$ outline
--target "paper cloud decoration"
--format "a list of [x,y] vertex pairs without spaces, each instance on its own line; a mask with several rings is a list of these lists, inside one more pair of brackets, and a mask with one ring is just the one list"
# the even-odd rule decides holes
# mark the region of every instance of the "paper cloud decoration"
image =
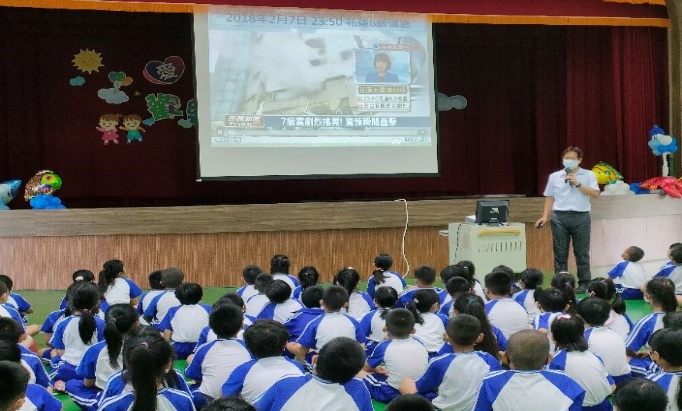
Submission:
[[448,96],[442,93],[438,93],[437,100],[438,111],[448,111],[452,109],[462,110],[466,107],[468,103],[467,99],[463,96],[459,95],[452,96]]
[[665,134],[665,131],[657,125],[655,125],[649,132],[650,139],[648,143],[649,147],[652,149],[652,153],[656,156],[660,156],[666,153],[674,153],[678,151],[677,140],[673,137]]

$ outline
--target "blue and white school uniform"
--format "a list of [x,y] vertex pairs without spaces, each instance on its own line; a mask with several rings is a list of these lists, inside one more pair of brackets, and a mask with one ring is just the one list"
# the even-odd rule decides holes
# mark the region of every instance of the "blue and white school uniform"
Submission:
[[324,309],[320,308],[303,308],[297,312],[288,320],[283,324],[289,332],[290,336],[289,341],[296,341],[310,321],[324,314]]
[[[193,396],[195,400],[205,400],[201,396],[211,399],[219,398],[221,394],[221,390],[223,385],[227,380],[230,374],[239,366],[253,359],[252,358],[243,341],[235,339],[219,339],[198,347],[194,358],[190,365],[185,369],[185,376],[201,383],[198,387],[193,389]],[[197,405],[202,402],[198,401]]]
[[18,311],[11,306],[7,304],[0,304],[0,317],[12,318],[19,324],[23,333],[25,330],[24,323]]
[[[157,391],[157,411],[196,411],[190,396],[182,391],[169,388],[163,388]],[[107,399],[101,403],[98,409],[104,411],[128,411],[132,406],[134,402],[134,392],[129,392]]]
[[482,298],[484,302],[488,302],[488,298],[485,294],[485,292],[482,285],[479,280],[475,279],[474,278],[473,289],[474,293],[478,296]]
[[619,314],[612,310],[611,309],[608,320],[603,325],[613,330],[621,336],[626,341],[633,327],[633,325],[630,319],[626,314]]
[[50,334],[54,334],[54,328],[58,322],[65,318],[65,308],[60,310],[54,311],[47,315],[47,316],[41,327],[40,331],[44,333]]
[[611,411],[613,408],[608,398],[612,393],[611,385],[615,384],[601,359],[588,350],[582,352],[578,351],[568,351],[561,349],[555,353],[551,362],[549,365],[549,369],[562,371],[581,386],[585,391],[585,396],[583,402],[583,410],[598,411]]
[[[128,382],[130,378],[126,370],[124,370],[115,373],[110,376],[100,397],[98,406],[106,400],[124,393],[129,393],[133,392],[133,386]],[[178,370],[173,369],[178,386],[176,387],[166,387],[168,388],[172,388],[186,393],[191,399],[192,393],[183,376]]]
[[619,263],[607,273],[609,277],[613,279],[615,285],[617,290],[621,295],[623,299],[629,300],[636,299],[643,299],[643,295],[641,288],[645,285],[647,278],[644,267],[638,262],[623,261]]
[[625,342],[626,347],[634,352],[638,351],[643,347],[648,346],[649,340],[655,331],[663,328],[663,319],[666,313],[661,311],[657,311],[647,315],[638,321],[634,326]]
[[[67,393],[75,403],[85,410],[95,410],[103,389],[106,387],[107,382],[112,375],[121,370],[123,362],[122,355],[119,353],[117,360],[118,367],[112,367],[108,353],[106,341],[102,341],[88,348],[76,369],[79,379],[70,380],[66,382],[66,389]],[[95,387],[87,387],[84,383],[84,379],[95,380]]]
[[[504,335],[501,330],[496,327],[491,325],[491,330],[493,335],[496,340],[498,347],[500,351],[507,351],[507,345],[508,341]],[[438,356],[446,354],[450,354],[454,353],[454,349],[451,345],[446,343],[438,352]]]
[[114,279],[113,283],[108,286],[107,290],[104,294],[104,301],[100,304],[101,312],[105,313],[109,306],[116,304],[130,304],[131,300],[140,296],[143,292],[141,290],[131,279],[119,277]]
[[388,334],[384,329],[386,325],[386,319],[382,318],[382,314],[390,310],[390,308],[380,308],[367,313],[360,322],[360,329],[367,338],[365,348],[366,356],[369,356],[377,345],[388,338]]
[[45,369],[39,356],[34,353],[27,348],[19,344],[18,345],[20,349],[22,365],[28,368],[31,375],[31,379],[28,383],[33,383],[41,386],[45,388],[48,388],[50,384],[49,377]]
[[388,286],[393,287],[397,292],[399,296],[407,285],[402,276],[395,272],[391,271],[385,271],[383,274],[384,281],[380,283],[376,283],[374,276],[370,277],[368,281],[367,292],[373,300],[375,297],[376,289]]
[[525,308],[519,303],[513,299],[509,298],[502,298],[489,301],[485,304],[485,311],[491,324],[499,328],[507,339],[513,334],[518,331],[529,328],[528,314]]
[[21,295],[13,293],[9,293],[8,299],[6,303],[15,309],[19,313],[21,318],[24,325],[29,324],[25,313],[31,308],[31,304],[25,299]]
[[296,411],[312,409],[330,411],[373,411],[371,398],[364,384],[359,380],[355,378],[343,384],[333,383],[323,380],[316,376],[310,374],[299,377],[285,377],[279,380],[258,399],[254,404],[257,411]]
[[251,297],[259,293],[258,290],[255,289],[255,285],[251,284],[247,284],[247,285],[240,287],[235,293],[241,297],[243,301],[246,301]]
[[35,384],[28,384],[25,397],[25,402],[19,411],[62,411],[62,403],[43,387]]
[[172,330],[171,343],[176,352],[178,359],[185,359],[193,352],[197,345],[201,331],[209,324],[209,314],[211,307],[201,304],[192,304],[190,305],[183,305],[171,308],[158,327],[161,330]]
[[452,318],[455,314],[453,304],[454,306],[454,302],[451,297],[449,300],[442,304],[438,313],[443,315],[449,318]]
[[[218,338],[214,331],[209,327],[211,326],[206,326],[201,332],[196,346],[195,351],[203,344],[217,340]],[[236,339],[243,341],[243,336],[244,332],[256,319],[250,316],[244,315],[243,323],[243,328],[237,333]]]
[[660,271],[653,277],[658,278],[667,278],[674,282],[675,286],[675,295],[682,295],[682,265],[674,265],[665,268]]
[[298,279],[294,276],[289,274],[277,273],[272,273],[273,280],[280,280],[284,281],[291,287],[292,291],[297,287],[301,285]]
[[623,382],[631,378],[631,369],[626,356],[625,343],[621,337],[615,332],[607,327],[591,327],[585,330],[585,338],[588,342],[589,350],[600,358],[604,363],[607,370],[614,380],[616,384]]
[[677,403],[677,399],[679,392],[680,378],[682,378],[682,372],[662,372],[659,374],[648,376],[647,378],[659,384],[666,392],[668,399],[668,410],[673,411],[678,411]]
[[180,306],[181,304],[175,295],[174,290],[165,290],[154,297],[149,305],[145,310],[143,316],[151,319],[150,324],[161,330],[159,326],[171,308]]
[[500,362],[490,354],[480,351],[448,354],[434,358],[429,364],[427,370],[415,382],[417,390],[420,394],[425,395],[437,392],[437,396],[431,401],[438,409],[457,410],[471,410],[474,404],[478,388],[483,378],[487,373],[502,369]]
[[304,376],[304,370],[300,363],[285,358],[281,356],[264,358],[247,362],[237,367],[230,375],[227,380],[223,385],[221,391],[224,397],[236,395],[241,397],[246,401],[251,404],[274,384],[278,379],[288,376]]
[[103,333],[105,324],[101,318],[94,316],[96,325],[96,329],[93,333],[91,341],[86,344],[81,340],[78,329],[80,315],[71,315],[58,323],[54,333],[50,341],[50,345],[58,350],[63,350],[64,352],[58,365],[54,371],[49,375],[52,383],[61,380],[65,382],[69,380],[78,378],[76,368],[82,359],[89,347],[104,339]]
[[509,410],[540,411],[546,411],[550,403],[552,411],[581,411],[585,393],[583,389],[563,372],[552,370],[536,370],[526,371],[511,370],[491,372],[485,376],[478,391],[474,411]]
[[270,302],[270,301],[265,294],[257,294],[244,301],[246,307],[245,314],[255,317],[257,317],[260,313],[265,305]]
[[166,290],[157,290],[153,289],[141,295],[137,305],[137,311],[139,315],[139,320],[141,325],[150,325],[143,317],[145,311],[156,297],[163,293]]
[[367,359],[367,364],[373,368],[383,364],[389,376],[381,374],[367,374],[363,380],[372,397],[378,401],[387,403],[400,394],[398,389],[402,380],[406,378],[416,379],[427,370],[429,359],[428,352],[421,342],[415,338],[410,337],[403,339],[393,339],[384,341],[378,344],[372,353]]
[[525,289],[513,295],[512,298],[520,304],[525,308],[528,314],[529,323],[533,321],[537,315],[541,314],[541,310],[537,306],[535,298],[535,289]]
[[368,293],[360,291],[355,291],[349,295],[349,299],[348,308],[343,310],[342,311],[359,321],[368,313],[376,308],[376,306],[372,298]]
[[281,303],[277,304],[270,301],[263,308],[256,318],[259,319],[271,319],[283,324],[292,317],[299,311],[305,307],[300,301],[291,298]]
[[538,330],[542,329],[546,330],[546,334],[549,341],[550,347],[550,353],[554,352],[556,348],[551,331],[551,326],[555,319],[560,315],[565,314],[562,312],[542,312],[541,314],[537,315],[534,319],[532,323],[533,329]]
[[420,313],[424,324],[415,323],[414,329],[416,330],[413,336],[422,342],[431,357],[435,356],[445,343],[444,336],[448,318],[439,314],[426,312],[428,313]]
[[399,294],[398,300],[394,306],[395,307],[407,308],[408,304],[412,302],[414,298],[414,294],[418,291],[423,290],[433,290],[438,294],[439,298],[439,303],[442,304],[444,303],[448,295],[446,291],[436,287],[425,287],[423,288],[414,288],[406,290]]
[[338,312],[326,313],[309,322],[300,336],[297,341],[301,346],[317,350],[318,351],[325,345],[333,339],[337,337],[346,337],[354,339],[360,343],[364,343],[366,338],[361,329],[358,322],[353,318],[345,314]]

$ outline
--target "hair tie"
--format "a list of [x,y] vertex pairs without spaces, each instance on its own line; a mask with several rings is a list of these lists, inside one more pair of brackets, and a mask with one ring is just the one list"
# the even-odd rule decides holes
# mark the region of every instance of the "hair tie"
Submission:
[[80,311],[84,314],[88,314],[90,313],[90,309],[89,309],[85,308],[87,309],[83,309]]
[[417,304],[419,303],[419,300],[416,298],[414,298],[413,301],[416,305]]
[[141,342],[140,345],[141,346],[142,346],[148,349],[149,347],[148,348],[148,344],[145,340],[145,342]]
[[75,278],[75,282],[79,282],[84,280],[84,277],[82,276],[78,276]]
[[467,266],[464,266],[462,267],[464,271],[468,271],[469,270]]
[[570,282],[568,281],[566,282],[565,283],[565,287],[568,288],[572,288],[572,286]]
[[111,320],[110,321],[114,322],[115,324],[117,319],[113,317],[109,319]]
[[469,297],[469,299],[468,297],[466,301],[468,305],[469,304],[470,304],[478,302],[478,300],[474,297]]
[[561,314],[556,317],[556,319],[571,319],[571,316],[568,314]]

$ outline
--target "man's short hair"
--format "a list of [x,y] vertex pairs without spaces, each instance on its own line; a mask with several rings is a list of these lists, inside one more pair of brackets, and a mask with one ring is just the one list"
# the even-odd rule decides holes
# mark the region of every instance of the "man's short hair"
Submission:
[[387,331],[393,338],[406,338],[413,332],[416,320],[414,315],[410,310],[403,308],[394,308],[389,311],[385,318]]
[[203,297],[203,291],[201,286],[197,283],[182,283],[176,287],[174,294],[180,303],[184,305],[193,305],[199,303]]
[[528,329],[519,331],[511,335],[508,341],[507,352],[508,357],[513,369],[518,370],[540,370],[547,362],[550,348],[547,336],[535,330]]
[[581,300],[578,304],[577,310],[579,315],[591,326],[603,326],[608,319],[611,311],[611,307],[607,301],[598,297],[589,297]]
[[183,282],[184,278],[184,272],[180,268],[174,267],[170,267],[163,270],[161,274],[161,281],[166,288],[175,288]]
[[495,271],[494,271],[486,275],[484,280],[485,284],[485,288],[491,293],[498,296],[505,296],[510,294],[511,290],[512,276],[505,271],[499,270]]
[[618,407],[619,411],[664,411],[667,409],[668,399],[666,391],[656,382],[643,378],[632,378],[618,385],[613,394],[614,403]]
[[415,271],[414,277],[422,282],[422,283],[430,285],[434,283],[436,279],[436,271],[434,267],[426,265],[423,265],[416,268]]
[[17,401],[25,397],[26,390],[30,376],[28,371],[19,363],[8,361],[0,361],[0,409],[6,410]]
[[262,319],[256,321],[244,331],[244,340],[247,348],[258,359],[269,357],[276,357],[282,355],[285,346],[290,336],[289,332],[280,322],[272,320]]
[[242,308],[232,304],[224,304],[211,311],[209,315],[209,325],[219,338],[225,339],[234,337],[243,326],[243,313]]
[[290,298],[292,293],[292,289],[290,285],[286,282],[282,280],[275,280],[270,284],[265,293],[268,299],[273,303],[278,304],[282,303],[286,301]]
[[316,374],[321,378],[332,383],[345,383],[351,380],[364,366],[366,357],[362,347],[356,340],[345,337],[336,337],[323,346],[320,350],[315,367]]
[[456,344],[462,346],[470,346],[475,344],[482,331],[481,322],[474,316],[467,314],[458,314],[449,320],[446,327],[446,332],[451,341]]
[[324,292],[322,300],[326,309],[330,311],[340,311],[349,300],[349,295],[346,289],[340,286],[333,285],[328,288]]
[[567,153],[572,152],[576,153],[578,159],[582,159],[584,154],[583,150],[576,146],[568,146],[567,148],[563,150],[562,155],[563,158]]

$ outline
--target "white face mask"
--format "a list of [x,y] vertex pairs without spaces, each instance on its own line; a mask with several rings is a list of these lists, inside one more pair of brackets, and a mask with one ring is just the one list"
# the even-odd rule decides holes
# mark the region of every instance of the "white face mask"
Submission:
[[571,170],[572,170],[578,167],[579,161],[574,159],[563,159],[562,165],[563,163],[564,168]]

